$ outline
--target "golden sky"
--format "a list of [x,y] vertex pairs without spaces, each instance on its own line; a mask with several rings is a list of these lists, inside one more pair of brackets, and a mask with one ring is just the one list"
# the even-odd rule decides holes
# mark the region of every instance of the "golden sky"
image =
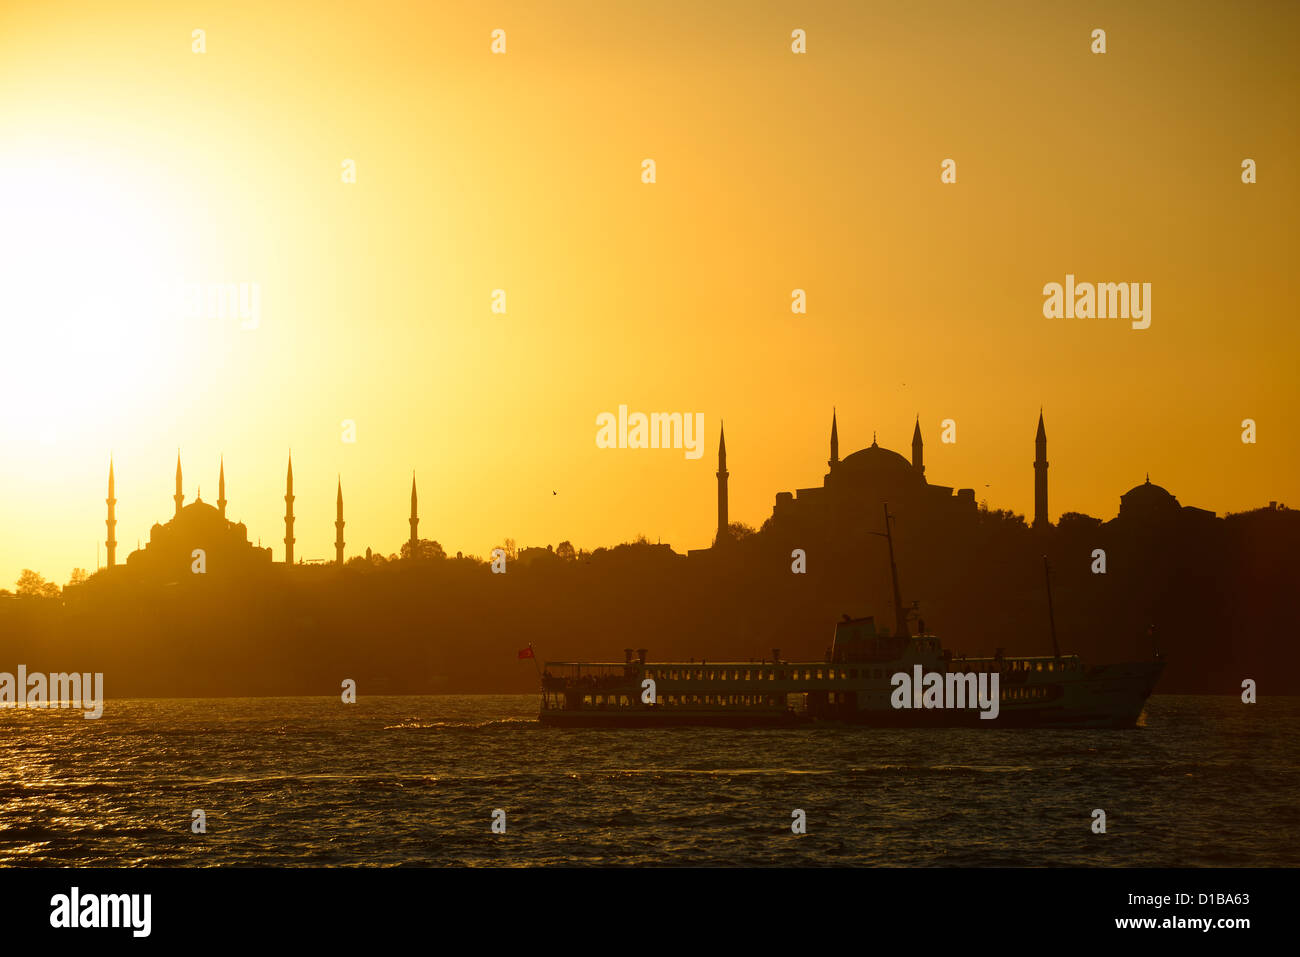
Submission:
[[[218,456],[225,454],[229,514],[282,556],[285,454],[294,449],[297,557],[332,558],[335,477],[344,481],[348,552],[397,551],[405,538],[411,470],[418,471],[422,535],[480,556],[509,536],[524,544],[612,545],[641,533],[683,549],[707,545],[714,531],[717,422],[726,419],[732,519],[760,525],[778,492],[822,483],[832,405],[838,407],[842,456],[878,440],[906,454],[919,414],[930,481],[972,488],[992,506],[1032,512],[1034,431],[1040,405],[1048,423],[1052,518],[1069,509],[1112,518],[1121,493],[1150,475],[1187,503],[1223,512],[1300,499],[1297,175],[1300,7],[1293,3],[696,3],[74,3],[0,2],[0,584],[30,566],[61,583],[102,549],[107,459],[116,459],[119,561],[170,514],[176,449],[181,448],[187,499],[216,500]],[[705,413],[707,454],[596,448],[596,415],[618,409]],[[1082,281],[1152,283],[1151,328],[1111,320],[1043,318],[1043,286],[1072,274]],[[258,283],[258,327],[160,306],[154,290],[176,283]],[[939,422],[956,420],[957,443],[939,444]],[[794,288],[807,289],[808,314],[790,313]],[[1092,29],[1106,29],[1107,53],[1090,53]],[[957,184],[939,182],[943,159],[957,161]],[[1258,444],[1242,444],[1242,419],[1257,421]],[[1258,183],[1241,183],[1242,159],[1258,163]],[[807,54],[790,52],[793,29],[807,31]],[[506,54],[490,52],[492,30],[506,31]],[[657,183],[641,183],[644,158],[656,160]],[[492,313],[492,290],[506,290],[506,314]],[[356,183],[342,183],[343,160],[356,161]],[[205,30],[206,53],[192,52],[192,30]],[[342,442],[344,419],[356,421],[357,442]]]

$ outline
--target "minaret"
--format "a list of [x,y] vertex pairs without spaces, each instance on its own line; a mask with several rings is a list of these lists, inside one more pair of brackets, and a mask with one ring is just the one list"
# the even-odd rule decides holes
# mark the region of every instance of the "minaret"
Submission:
[[219,495],[217,503],[221,519],[226,519],[226,506],[227,502],[225,496],[224,463],[224,456],[222,456],[221,461],[219,479]]
[[286,546],[285,559],[286,564],[293,565],[293,548],[295,540],[293,533],[294,518],[293,513],[293,503],[294,499],[291,452],[290,452],[287,471],[285,500],[286,504],[286,513],[285,517],[286,535],[284,541]]
[[726,463],[725,426],[720,424],[720,440],[718,456],[718,470],[716,474],[718,482],[718,527],[716,543],[720,545],[730,540],[728,512],[728,473]]
[[1032,527],[1036,528],[1050,525],[1048,513],[1048,480],[1047,475],[1048,463],[1046,455],[1047,440],[1041,408],[1035,443],[1036,455],[1034,463],[1035,477],[1035,506]]
[[839,455],[836,412],[833,407],[832,428],[830,442],[831,456],[828,462],[828,466],[832,469],[838,465],[839,461]]
[[413,470],[411,497],[411,512],[409,520],[410,528],[410,556],[413,560],[418,555],[418,515],[416,481],[415,473]]
[[182,507],[184,497],[182,489],[182,473],[180,459],[178,450],[177,466],[175,476],[175,491],[174,498],[176,509],[175,515],[178,516]]
[[110,456],[110,468],[108,480],[107,515],[106,525],[107,529],[107,566],[112,567],[115,563],[115,551],[116,547],[115,530],[116,523],[115,514],[115,483],[112,459]]
[[912,440],[912,463],[913,467],[919,474],[923,475],[925,470],[923,462],[923,443],[921,433],[919,426],[919,414],[917,417]]
[[341,475],[339,478],[336,505],[336,540],[335,544],[336,550],[336,564],[342,565],[344,561],[344,548],[345,544],[343,534],[344,530],[343,501],[341,489]]

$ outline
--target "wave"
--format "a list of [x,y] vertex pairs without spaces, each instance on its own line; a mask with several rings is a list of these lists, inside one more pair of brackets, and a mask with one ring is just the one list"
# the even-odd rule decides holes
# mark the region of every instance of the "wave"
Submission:
[[429,721],[410,720],[383,726],[383,730],[434,729],[475,730],[515,730],[533,727],[540,728],[540,723],[534,718],[505,718],[479,721],[459,721],[451,720]]

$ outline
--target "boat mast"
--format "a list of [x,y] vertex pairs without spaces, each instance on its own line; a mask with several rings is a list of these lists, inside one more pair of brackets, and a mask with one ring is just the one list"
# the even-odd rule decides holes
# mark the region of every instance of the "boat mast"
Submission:
[[1054,656],[1058,661],[1061,657],[1059,647],[1057,635],[1055,627],[1051,588],[1050,566],[1046,554],[1043,558],[1047,590],[1047,597],[1051,634]]
[[[888,510],[888,504],[884,502],[885,526],[886,531],[882,534],[887,540],[890,562],[893,596],[896,613],[896,626],[897,634],[902,637],[910,637],[906,619],[906,612],[902,604],[898,573],[894,557],[890,524],[892,517]],[[883,533],[872,533],[878,535]]]

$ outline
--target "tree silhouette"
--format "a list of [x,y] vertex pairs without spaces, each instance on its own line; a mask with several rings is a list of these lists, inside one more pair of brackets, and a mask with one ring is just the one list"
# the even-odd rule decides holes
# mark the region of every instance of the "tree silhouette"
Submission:
[[1079,512],[1066,512],[1061,515],[1057,522],[1058,528],[1064,529],[1075,528],[1096,528],[1102,526],[1102,520]]
[[60,593],[59,587],[51,582],[46,582],[43,576],[30,569],[23,569],[16,583],[16,594],[20,596],[48,598],[58,597]]
[[442,546],[436,541],[421,539],[416,544],[416,548],[414,556],[413,555],[410,541],[406,542],[401,546],[400,559],[409,559],[413,557],[418,560],[446,559],[446,553]]
[[731,522],[728,526],[728,531],[731,538],[736,541],[742,540],[754,535],[756,533],[753,526],[740,522]]

